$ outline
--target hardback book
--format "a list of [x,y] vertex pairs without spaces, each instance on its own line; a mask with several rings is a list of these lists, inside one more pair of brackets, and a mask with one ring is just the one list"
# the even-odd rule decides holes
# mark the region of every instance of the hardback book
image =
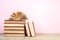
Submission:
[[24,24],[4,24],[4,26],[24,26]]
[[6,31],[24,31],[24,29],[3,29]]
[[3,35],[9,37],[7,36],[11,37],[9,36],[16,37],[24,37],[26,35],[24,34],[18,34],[14,33],[16,34],[12,34],[8,33],[10,34],[5,34]]
[[28,22],[25,23],[26,31],[27,36],[30,36],[30,32]]
[[4,35],[7,36],[25,36],[25,22],[23,21],[15,21],[5,20],[4,25]]
[[8,27],[4,27],[4,29],[10,29],[13,30],[11,29],[17,30],[15,29],[19,30],[17,29],[21,30],[24,30],[24,28],[14,28]]
[[15,31],[11,30],[13,31],[9,30],[11,31],[4,31],[4,33],[25,33],[25,31]]
[[4,26],[4,28],[24,28],[24,26]]
[[29,24],[29,27],[31,36],[35,36],[36,34],[35,33],[34,22],[29,22],[28,26]]
[[5,20],[4,24],[7,24],[5,23],[10,24],[25,24],[25,21],[21,21],[15,20],[11,21],[9,20]]

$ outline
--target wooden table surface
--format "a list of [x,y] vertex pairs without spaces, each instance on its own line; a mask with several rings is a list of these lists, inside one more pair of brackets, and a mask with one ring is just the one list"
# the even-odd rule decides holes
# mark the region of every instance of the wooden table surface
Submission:
[[60,40],[60,34],[36,34],[36,37],[4,37],[4,35],[2,34],[0,34],[0,40]]

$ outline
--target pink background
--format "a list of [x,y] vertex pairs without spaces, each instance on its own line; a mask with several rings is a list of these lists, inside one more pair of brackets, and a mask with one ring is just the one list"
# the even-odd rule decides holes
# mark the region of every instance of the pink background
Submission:
[[0,33],[3,33],[4,31],[4,20],[8,19],[12,13],[13,12],[21,11],[22,12],[26,14],[29,19],[30,20],[34,20],[35,25],[35,29],[36,33],[60,33],[60,0],[0,0]]

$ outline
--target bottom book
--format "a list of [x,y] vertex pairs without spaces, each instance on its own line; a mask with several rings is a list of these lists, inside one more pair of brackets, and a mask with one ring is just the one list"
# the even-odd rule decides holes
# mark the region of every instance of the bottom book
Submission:
[[26,35],[24,34],[4,34],[4,36],[8,36],[11,37],[9,36],[14,37],[20,37],[18,36],[23,37]]

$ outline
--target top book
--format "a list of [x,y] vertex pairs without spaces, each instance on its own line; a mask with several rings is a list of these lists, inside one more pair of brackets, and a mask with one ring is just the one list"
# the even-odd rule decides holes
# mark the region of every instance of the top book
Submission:
[[19,21],[15,20],[11,21],[9,20],[5,20],[4,24],[25,24],[25,21]]

